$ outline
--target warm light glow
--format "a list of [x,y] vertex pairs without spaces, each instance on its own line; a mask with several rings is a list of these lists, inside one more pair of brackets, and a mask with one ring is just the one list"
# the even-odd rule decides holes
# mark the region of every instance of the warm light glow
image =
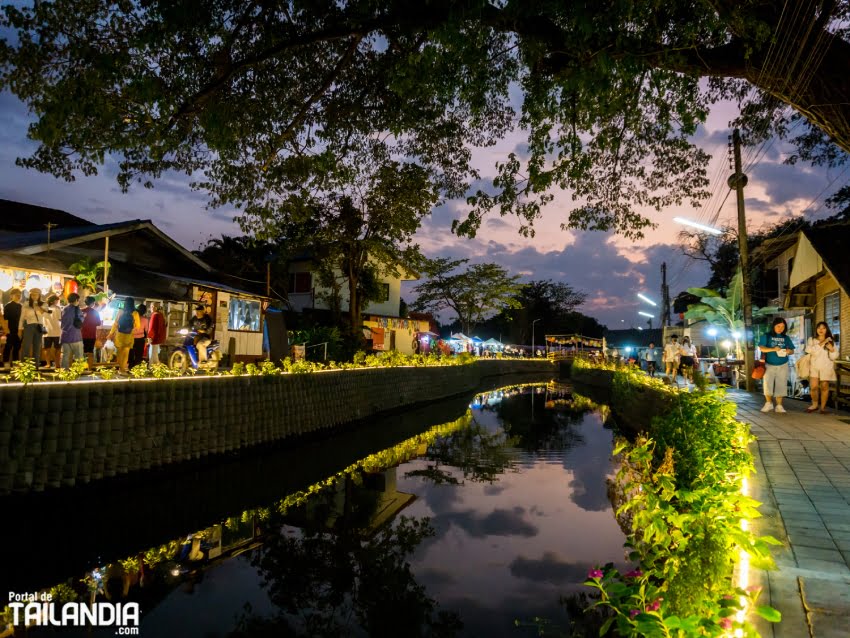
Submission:
[[[738,587],[742,590],[746,590],[749,584],[749,554],[743,550],[740,550],[738,569]],[[737,622],[741,623],[745,622],[747,613],[747,597],[742,595],[740,601],[742,608],[737,612],[736,617]],[[741,493],[745,496],[749,496],[749,488],[747,478],[743,478],[741,485]],[[749,528],[749,521],[743,517],[741,520],[741,529],[746,532]],[[734,633],[735,637],[743,636],[743,630],[739,628]]]
[[716,337],[718,333],[717,329],[712,327],[707,330],[707,334],[712,337]]
[[721,345],[728,350],[729,349],[730,349],[732,345],[731,341],[727,339],[728,340],[724,340]]
[[641,293],[638,293],[637,296],[644,301],[652,305],[653,306],[657,306],[656,302],[650,299],[646,296]]
[[732,335],[736,340],[741,338],[742,334],[738,331],[736,331],[732,333]]
[[639,310],[638,314],[644,316],[652,318],[655,316],[651,314],[646,312],[640,311]]
[[683,225],[693,227],[704,232],[716,235],[721,235],[722,231],[716,228],[710,227],[688,219],[679,217],[674,217],[673,221]]

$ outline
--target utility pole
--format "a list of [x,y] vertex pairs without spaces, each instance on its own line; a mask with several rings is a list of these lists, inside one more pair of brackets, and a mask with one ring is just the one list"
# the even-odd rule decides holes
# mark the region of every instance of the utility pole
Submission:
[[669,287],[667,283],[667,265],[664,261],[661,266],[662,284],[662,304],[660,322],[662,328],[670,325],[670,306]]
[[735,189],[737,194],[738,228],[738,237],[740,260],[740,265],[742,273],[742,297],[744,324],[746,390],[751,392],[755,389],[752,375],[754,364],[755,346],[752,328],[752,307],[750,285],[750,268],[748,250],[748,242],[745,213],[744,188],[749,180],[742,171],[740,130],[735,128],[731,137],[731,142],[734,158],[734,172],[727,180],[729,187]]
[[50,253],[51,249],[51,229],[59,224],[52,223],[48,222],[45,226],[47,230],[47,252]]

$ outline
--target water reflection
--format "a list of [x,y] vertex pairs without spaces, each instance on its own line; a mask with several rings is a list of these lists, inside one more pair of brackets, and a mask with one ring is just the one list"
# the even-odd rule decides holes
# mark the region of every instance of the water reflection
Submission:
[[575,591],[592,563],[621,561],[623,538],[607,502],[605,478],[613,472],[609,460],[612,438],[597,407],[562,384],[510,386],[475,398],[465,415],[353,462],[327,477],[266,505],[241,512],[190,535],[90,571],[82,581],[68,583],[80,597],[140,600],[143,608],[142,634],[161,636],[426,636],[534,634],[534,625],[515,631],[514,623],[538,616],[565,627],[568,621],[558,597]]

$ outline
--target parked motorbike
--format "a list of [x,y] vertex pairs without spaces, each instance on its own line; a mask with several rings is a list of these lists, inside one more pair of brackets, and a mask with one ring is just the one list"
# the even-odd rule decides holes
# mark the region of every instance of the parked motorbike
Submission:
[[181,329],[177,333],[186,337],[183,342],[169,357],[169,366],[173,369],[185,372],[190,366],[194,369],[209,370],[216,370],[219,366],[221,358],[220,345],[218,340],[213,340],[206,346],[207,356],[207,360],[204,362],[199,361],[199,354],[195,342],[196,332],[189,331],[188,329]]

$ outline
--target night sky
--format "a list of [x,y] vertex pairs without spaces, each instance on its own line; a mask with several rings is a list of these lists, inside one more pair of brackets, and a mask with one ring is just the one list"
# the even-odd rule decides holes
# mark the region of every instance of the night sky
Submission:
[[[714,157],[708,173],[718,194],[703,209],[679,208],[649,215],[659,226],[638,243],[607,233],[560,231],[563,211],[573,204],[568,192],[560,192],[536,225],[536,237],[526,239],[517,233],[517,219],[489,216],[474,240],[451,235],[451,221],[464,215],[465,201],[451,201],[435,209],[418,233],[417,240],[427,256],[469,257],[474,261],[494,261],[527,279],[551,279],[565,282],[587,293],[588,299],[581,310],[612,328],[645,325],[645,318],[637,316],[637,310],[653,310],[638,300],[635,293],[642,292],[657,300],[660,296],[660,264],[666,260],[672,296],[689,286],[705,285],[708,271],[703,262],[695,262],[683,256],[676,240],[681,227],[671,221],[677,215],[707,222],[728,192],[725,181],[729,173],[726,151],[729,119],[734,115],[732,104],[716,106],[706,126],[699,129],[696,140]],[[190,190],[188,177],[176,174],[156,181],[154,190],[140,186],[123,195],[116,182],[116,162],[110,158],[97,176],[80,176],[72,183],[15,166],[15,157],[29,155],[36,146],[25,137],[30,118],[25,106],[9,93],[0,93],[0,197],[65,210],[97,223],[147,218],[191,250],[222,234],[240,234],[232,220],[235,210],[206,210],[206,194]],[[778,143],[769,146],[749,173],[750,181],[746,192],[749,227],[751,231],[801,213],[812,219],[831,214],[822,201],[848,180],[843,169],[830,170],[782,164],[788,148]],[[522,153],[525,141],[522,131],[516,131],[497,146],[475,152],[475,163],[485,178],[494,174],[493,165],[511,151]],[[718,224],[735,222],[735,196],[730,196],[719,211]],[[411,300],[408,283],[405,298]],[[744,150],[745,165],[750,151]]]

